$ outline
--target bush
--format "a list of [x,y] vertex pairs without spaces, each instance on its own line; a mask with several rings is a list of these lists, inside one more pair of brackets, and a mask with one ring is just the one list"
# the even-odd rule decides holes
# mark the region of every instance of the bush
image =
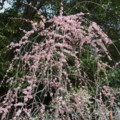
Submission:
[[79,13],[74,15],[64,16],[62,15],[63,9],[61,6],[60,15],[61,16],[55,17],[47,21],[38,11],[40,22],[34,22],[29,20],[23,19],[25,21],[30,23],[33,29],[29,31],[22,30],[25,34],[18,43],[12,43],[9,45],[9,49],[15,49],[15,55],[10,66],[5,75],[4,80],[8,83],[10,87],[6,95],[2,97],[0,108],[1,120],[8,119],[16,120],[23,119],[28,120],[26,119],[59,120],[68,119],[75,120],[79,119],[84,120],[97,119],[104,120],[108,119],[110,110],[114,104],[115,97],[114,97],[112,88],[109,87],[107,82],[101,84],[99,77],[101,76],[106,80],[106,68],[114,69],[102,61],[103,57],[107,57],[111,62],[112,60],[108,51],[107,48],[108,45],[112,44],[112,42],[108,37],[96,23],[88,20],[85,16],[89,14]]

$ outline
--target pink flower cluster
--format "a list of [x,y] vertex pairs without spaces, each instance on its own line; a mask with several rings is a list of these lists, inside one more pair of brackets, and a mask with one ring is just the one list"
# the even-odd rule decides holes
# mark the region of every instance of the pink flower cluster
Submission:
[[[1,120],[3,120],[11,115],[10,111],[14,108],[14,111],[11,117],[16,120],[20,116],[25,114],[29,118],[35,115],[40,114],[42,119],[45,119],[48,114],[44,104],[44,99],[46,99],[41,97],[44,93],[44,97],[46,97],[46,93],[49,93],[52,98],[50,105],[50,110],[56,111],[53,119],[58,120],[62,120],[67,118],[70,119],[70,115],[74,119],[80,118],[83,119],[93,119],[90,116],[90,112],[87,106],[89,103],[90,96],[83,90],[82,92],[80,89],[76,90],[73,84],[74,82],[77,87],[81,86],[83,82],[85,86],[88,83],[87,78],[87,74],[82,70],[81,63],[81,54],[84,49],[85,44],[91,48],[91,55],[96,55],[97,59],[104,55],[103,54],[107,56],[109,60],[112,60],[106,47],[108,45],[112,43],[112,42],[108,37],[95,22],[91,22],[84,17],[85,13],[74,14],[76,15],[63,16],[63,7],[61,7],[60,12],[60,16],[54,17],[48,21],[39,13],[38,13],[41,20],[39,23],[23,19],[23,20],[30,23],[32,27],[32,30],[28,31],[23,30],[25,34],[18,43],[11,43],[9,47],[11,49],[16,48],[15,52],[15,56],[13,59],[12,63],[7,71],[6,77],[8,82],[12,87],[5,96],[0,108]],[[13,77],[9,77],[9,72],[12,71],[15,66],[16,72]],[[37,32],[37,36],[31,40],[31,35],[35,33],[33,32]],[[51,23],[52,25],[48,27],[44,27],[46,23]],[[106,93],[106,91],[104,88],[103,94],[109,96],[110,93]],[[70,78],[70,74],[76,77],[73,79]],[[69,62],[72,58],[73,67]],[[39,85],[43,85],[43,88],[39,89]],[[75,70],[71,70],[72,66]],[[17,64],[17,69],[15,65],[15,64]],[[39,42],[36,40],[39,39]],[[41,96],[37,96],[40,94]],[[30,104],[30,100],[32,103]]]

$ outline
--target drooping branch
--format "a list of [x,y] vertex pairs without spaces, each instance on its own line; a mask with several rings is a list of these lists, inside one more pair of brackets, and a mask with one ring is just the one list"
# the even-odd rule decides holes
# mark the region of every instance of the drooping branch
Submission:
[[[31,9],[31,7],[27,6],[25,6],[25,11],[24,9],[23,17],[31,19],[33,19],[36,12],[35,10]],[[34,0],[32,1],[28,1],[28,4],[32,4],[30,5],[36,7],[37,11],[38,10],[44,5],[47,0],[43,0],[37,1],[38,0]]]

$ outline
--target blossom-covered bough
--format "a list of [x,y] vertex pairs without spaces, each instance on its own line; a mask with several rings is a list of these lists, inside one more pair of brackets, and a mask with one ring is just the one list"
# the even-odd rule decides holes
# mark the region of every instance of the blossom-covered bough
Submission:
[[[112,42],[108,37],[96,23],[89,20],[84,16],[89,14],[80,13],[73,15],[63,16],[63,8],[61,8],[60,16],[56,16],[49,20],[47,20],[38,12],[40,18],[40,22],[34,22],[29,20],[21,19],[25,21],[30,23],[32,27],[31,31],[22,30],[25,34],[18,43],[13,43],[9,45],[9,49],[15,49],[15,55],[9,68],[6,73],[4,80],[8,83],[10,87],[6,95],[1,98],[0,109],[0,114],[1,120],[35,120],[90,120],[94,119],[107,120],[109,116],[109,109],[107,106],[108,104],[112,106],[114,103],[114,97],[112,93],[112,89],[107,86],[99,86],[99,81],[98,77],[99,71],[104,69],[107,67],[113,70],[113,67],[110,67],[107,63],[103,63],[101,58],[106,57],[111,61],[112,60],[108,51],[107,48],[108,45],[112,44]],[[96,73],[94,76],[94,84],[92,81],[88,76],[89,76],[84,70],[84,65],[82,60],[83,52],[88,49],[89,57],[94,57],[96,61],[97,65]],[[90,85],[96,86],[96,91],[94,96],[87,90],[93,87]],[[109,100],[107,104],[103,99],[103,95]],[[11,73],[15,75],[11,76]]]

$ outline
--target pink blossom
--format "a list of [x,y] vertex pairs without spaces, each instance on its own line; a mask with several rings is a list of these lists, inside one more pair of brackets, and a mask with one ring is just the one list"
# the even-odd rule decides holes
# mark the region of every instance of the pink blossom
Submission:
[[14,104],[15,107],[19,106],[23,106],[25,104],[21,103]]
[[16,116],[19,116],[20,115],[22,111],[20,109],[16,112]]
[[31,91],[32,89],[32,87],[30,86],[26,88],[27,90]]
[[28,101],[28,97],[25,97],[24,100],[26,103]]

